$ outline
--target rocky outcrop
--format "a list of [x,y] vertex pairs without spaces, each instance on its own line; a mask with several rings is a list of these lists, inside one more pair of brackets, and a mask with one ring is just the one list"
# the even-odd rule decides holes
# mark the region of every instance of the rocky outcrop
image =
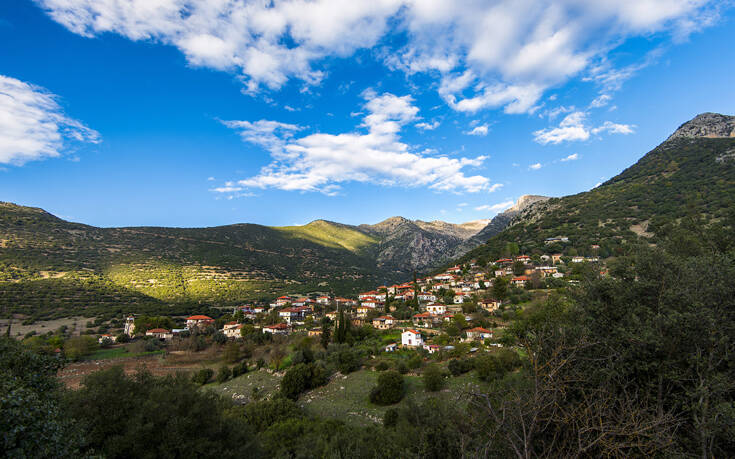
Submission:
[[701,113],[691,120],[681,125],[666,141],[670,141],[675,139],[704,137],[711,138],[722,138],[735,137],[735,116],[731,116],[714,113]]

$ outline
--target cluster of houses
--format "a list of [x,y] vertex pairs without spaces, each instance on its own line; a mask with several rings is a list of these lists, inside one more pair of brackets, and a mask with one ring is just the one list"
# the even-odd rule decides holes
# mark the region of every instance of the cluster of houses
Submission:
[[[455,314],[462,312],[463,304],[467,302],[476,302],[476,307],[492,313],[501,307],[503,302],[490,296],[492,284],[499,278],[505,278],[512,286],[525,287],[532,279],[563,278],[565,274],[557,268],[564,263],[561,254],[545,254],[535,259],[525,255],[498,259],[488,267],[480,267],[474,260],[463,266],[453,266],[438,274],[399,284],[380,286],[373,290],[357,294],[357,300],[323,294],[304,296],[281,295],[267,305],[244,305],[236,307],[234,311],[255,322],[262,314],[277,310],[278,323],[257,326],[262,332],[277,335],[289,335],[295,328],[305,325],[309,317],[315,322],[325,316],[336,322],[340,310],[344,312],[354,325],[360,326],[369,325],[379,330],[402,329],[401,346],[407,348],[424,348],[433,353],[439,348],[425,342],[422,333],[433,334],[446,323],[453,320]],[[178,330],[169,330],[158,328],[147,330],[146,335],[165,340],[169,340],[178,333],[194,328],[213,325],[216,320],[204,315],[194,315],[186,319],[186,328]],[[400,320],[390,315],[395,309],[395,302],[416,300],[420,311],[408,319]],[[483,341],[493,336],[492,330],[477,327],[464,330],[467,341]],[[240,339],[243,324],[233,321],[223,325],[221,331],[227,338]],[[574,257],[565,260],[574,263],[599,261],[596,257]],[[125,333],[132,336],[134,329],[134,317],[126,320]],[[547,243],[569,241],[566,237],[548,238]],[[316,336],[322,333],[318,327],[308,330],[309,336]],[[395,343],[386,347],[386,351],[394,350],[399,344]]]

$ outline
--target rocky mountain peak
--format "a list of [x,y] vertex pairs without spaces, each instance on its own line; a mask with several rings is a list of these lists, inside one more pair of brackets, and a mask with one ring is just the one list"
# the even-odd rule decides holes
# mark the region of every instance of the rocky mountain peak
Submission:
[[696,138],[700,137],[713,138],[722,138],[735,137],[735,116],[724,115],[716,113],[708,113],[701,113],[691,120],[681,125],[666,141],[681,138]]
[[502,213],[507,214],[517,213],[536,203],[541,201],[545,201],[549,199],[549,197],[537,195],[522,195],[517,201],[514,205]]

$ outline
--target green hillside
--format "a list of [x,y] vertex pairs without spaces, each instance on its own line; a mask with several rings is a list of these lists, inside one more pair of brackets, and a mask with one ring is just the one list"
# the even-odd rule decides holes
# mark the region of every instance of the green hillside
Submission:
[[[622,173],[590,191],[534,204],[519,215],[506,230],[462,257],[462,261],[480,257],[488,260],[517,251],[524,253],[563,253],[569,255],[599,255],[605,257],[623,253],[626,245],[643,242],[656,244],[658,236],[671,224],[688,215],[700,217],[709,221],[719,219],[735,207],[735,138],[679,137],[664,142]],[[568,237],[570,242],[547,244],[545,239],[560,236]],[[591,247],[599,244],[599,249]]]
[[346,226],[320,221],[301,227],[272,228],[249,224],[197,229],[141,227],[135,228],[100,228],[64,221],[40,209],[0,202],[0,310],[44,317],[63,315],[71,311],[108,309],[114,306],[133,310],[206,304],[231,304],[248,300],[267,299],[281,293],[329,290],[344,294],[402,276],[399,271],[377,268],[369,249],[376,242],[373,238]]

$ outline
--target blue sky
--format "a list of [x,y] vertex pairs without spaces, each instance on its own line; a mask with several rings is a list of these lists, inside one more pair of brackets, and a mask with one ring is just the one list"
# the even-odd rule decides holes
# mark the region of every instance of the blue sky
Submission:
[[223,2],[184,0],[117,1],[107,0],[12,0],[0,3],[0,200],[41,207],[66,219],[102,226],[156,225],[205,226],[244,222],[278,225],[301,224],[319,218],[353,224],[377,222],[391,216],[459,222],[491,217],[523,194],[561,196],[586,191],[630,166],[683,122],[704,111],[735,114],[734,14],[729,2],[656,0],[583,2],[577,1],[425,1],[379,0],[346,2],[289,0],[266,7],[242,1]]

